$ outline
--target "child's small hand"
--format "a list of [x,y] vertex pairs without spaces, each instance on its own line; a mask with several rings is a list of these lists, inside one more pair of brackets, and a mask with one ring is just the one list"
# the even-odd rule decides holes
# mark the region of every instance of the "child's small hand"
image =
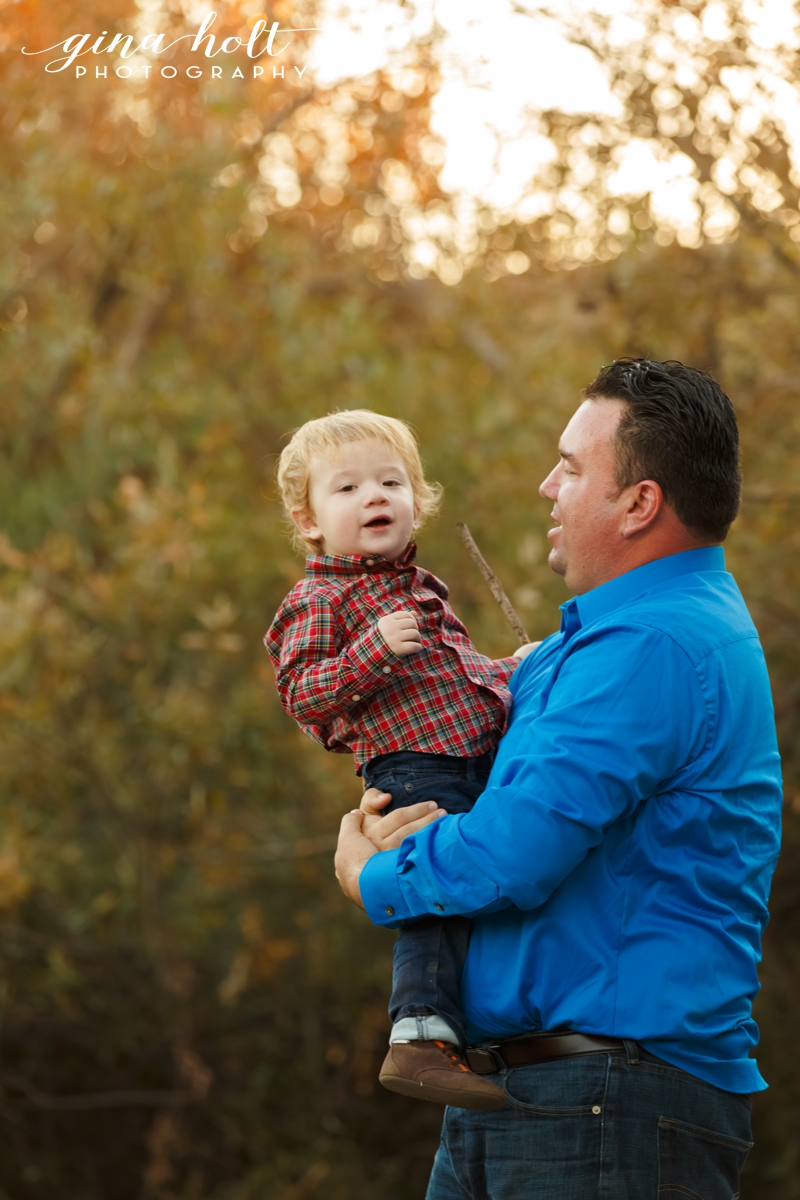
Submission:
[[514,652],[513,656],[519,659],[523,659],[530,653],[541,645],[541,641],[523,644],[516,650]]
[[381,618],[377,624],[378,629],[391,650],[399,657],[416,653],[423,649],[419,630],[416,618],[412,612],[407,610],[399,610]]

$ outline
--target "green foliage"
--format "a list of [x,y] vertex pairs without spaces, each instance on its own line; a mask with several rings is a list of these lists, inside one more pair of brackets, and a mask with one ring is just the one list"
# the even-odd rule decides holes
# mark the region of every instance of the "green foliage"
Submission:
[[558,434],[599,365],[622,353],[679,358],[712,371],[732,392],[742,423],[746,503],[729,541],[729,560],[759,623],[772,670],[789,793],[788,837],[764,964],[762,1065],[774,1088],[756,1103],[759,1141],[744,1195],[761,1200],[799,1196],[797,1051],[782,1038],[798,993],[798,663],[800,647],[797,505],[798,267],[794,243],[748,225],[737,243],[691,251],[639,242],[611,263],[488,281],[476,270],[458,287],[392,279],[373,249],[352,252],[347,218],[377,184],[382,162],[416,145],[425,99],[385,109],[379,80],[359,101],[383,131],[342,203],[270,209],[266,231],[242,222],[253,194],[252,138],[336,97],[226,91],[216,99],[182,84],[147,92],[148,109],[114,115],[113,85],[46,80],[18,68],[10,82],[2,157],[2,369],[0,504],[0,810],[2,1185],[14,1199],[136,1197],[277,1200],[421,1197],[435,1142],[438,1112],[375,1090],[387,1025],[391,938],[339,898],[330,857],[340,814],[359,798],[351,763],[309,744],[279,708],[261,636],[302,566],[289,547],[272,484],[273,463],[288,430],[335,407],[368,406],[414,423],[430,476],[446,485],[443,517],[423,536],[420,560],[450,582],[454,604],[485,653],[508,653],[514,641],[453,529],[466,519],[535,637],[554,629],[564,590],[545,564],[549,505],[536,492],[553,461]]

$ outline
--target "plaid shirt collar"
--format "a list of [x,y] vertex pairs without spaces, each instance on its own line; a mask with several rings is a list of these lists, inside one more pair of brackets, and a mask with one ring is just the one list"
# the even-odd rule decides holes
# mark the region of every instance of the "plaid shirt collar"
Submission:
[[306,577],[329,576],[345,576],[382,571],[400,571],[410,566],[416,556],[417,546],[412,540],[401,555],[393,561],[385,560],[381,555],[365,556],[321,555],[311,555],[306,558]]

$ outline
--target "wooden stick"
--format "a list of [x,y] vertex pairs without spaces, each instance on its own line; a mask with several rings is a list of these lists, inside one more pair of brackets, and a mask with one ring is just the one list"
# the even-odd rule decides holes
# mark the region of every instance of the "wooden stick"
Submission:
[[494,597],[499,604],[505,616],[518,638],[521,645],[529,644],[530,640],[519,618],[509,600],[497,576],[485,560],[465,523],[457,523],[457,528],[467,550],[486,581]]

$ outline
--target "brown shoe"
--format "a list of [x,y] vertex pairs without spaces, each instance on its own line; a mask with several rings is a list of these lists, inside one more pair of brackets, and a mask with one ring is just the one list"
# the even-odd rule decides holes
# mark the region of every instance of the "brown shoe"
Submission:
[[506,1102],[505,1094],[497,1085],[472,1071],[465,1063],[456,1046],[440,1041],[417,1040],[393,1043],[380,1071],[379,1082],[388,1090],[408,1096],[461,1108],[477,1110],[492,1110],[502,1108]]

